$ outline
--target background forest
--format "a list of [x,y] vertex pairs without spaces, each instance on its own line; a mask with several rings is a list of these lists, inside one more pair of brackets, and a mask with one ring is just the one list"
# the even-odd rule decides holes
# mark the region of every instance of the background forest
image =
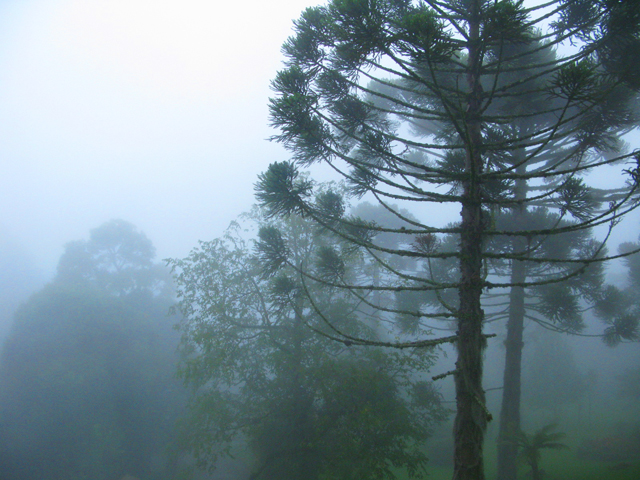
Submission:
[[[235,218],[221,234],[213,228],[187,253],[159,260],[153,240],[117,210],[116,218],[68,233],[53,275],[42,274],[25,246],[2,235],[0,249],[0,479],[183,480],[341,480],[360,479],[635,480],[640,477],[640,226],[640,152],[636,134],[640,119],[640,3],[612,1],[554,0],[546,3],[511,0],[334,0],[303,10],[282,47],[283,63],[273,77],[268,104],[272,143],[283,146],[276,161],[266,154],[256,175],[236,174],[244,190],[253,188],[255,205]],[[160,200],[146,199],[153,217],[165,230],[180,229]],[[227,198],[206,208],[230,219],[240,196],[227,184]],[[238,152],[215,160],[218,175],[244,157]],[[197,209],[182,208],[180,218],[205,223]],[[163,195],[176,195],[183,178],[175,174]],[[144,169],[146,182],[154,183],[155,166]]]
[[[91,231],[89,240],[68,243],[55,278],[18,308],[1,356],[1,462],[4,479],[62,478],[117,479],[130,475],[140,479],[171,478],[246,478],[258,472],[260,478],[424,478],[448,478],[452,463],[451,417],[454,394],[450,382],[431,378],[450,369],[455,351],[448,346],[395,351],[376,347],[346,346],[325,336],[335,334],[304,302],[293,280],[285,275],[264,277],[252,239],[268,223],[257,209],[234,222],[223,238],[201,244],[187,259],[171,261],[181,290],[179,315],[168,313],[177,295],[167,269],[153,260],[154,248],[144,234],[125,221],[111,221]],[[637,343],[606,347],[597,332],[595,338],[558,334],[529,321],[526,328],[523,366],[523,431],[530,435],[554,422],[570,451],[539,451],[548,478],[635,478],[638,467],[638,361]],[[405,336],[389,315],[363,304],[353,305],[336,291],[319,291],[315,300],[332,306],[343,319],[340,332],[367,337],[372,342]],[[278,224],[297,245],[300,262],[317,260],[318,250],[333,240],[304,220]],[[485,380],[489,411],[499,411],[504,349],[487,354]],[[629,286],[629,309],[635,309],[633,290],[638,267],[633,257],[619,273],[620,282]],[[394,224],[384,210],[365,203],[353,210],[363,218]],[[488,433],[488,472],[494,469],[492,440],[497,433],[493,425]],[[600,323],[588,312],[583,318],[587,331],[601,331]],[[219,321],[187,321],[197,311],[204,311]],[[499,321],[490,323],[499,343],[505,332]],[[392,299],[377,296],[378,305],[393,305]],[[390,246],[398,239],[388,234],[384,243]],[[296,307],[311,317],[297,319]],[[530,471],[523,459],[521,473]]]

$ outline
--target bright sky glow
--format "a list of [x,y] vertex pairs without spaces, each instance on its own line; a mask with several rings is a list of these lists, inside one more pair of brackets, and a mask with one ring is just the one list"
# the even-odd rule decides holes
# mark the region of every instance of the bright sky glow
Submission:
[[[268,74],[278,53],[270,50],[274,43],[278,45],[286,36],[291,26],[290,17],[282,14],[281,9],[272,10],[272,2],[216,2],[192,0],[175,1],[113,0],[106,2],[78,0],[66,2],[51,20],[49,33],[55,46],[69,64],[81,64],[93,74],[102,76],[105,80],[155,99],[198,101],[220,98],[223,91],[225,96],[241,94],[244,88],[256,88],[253,84],[256,75]],[[254,76],[246,75],[250,70]]]
[[270,162],[287,158],[282,148],[265,140],[273,133],[268,127],[267,105],[270,81],[281,65],[280,47],[309,0],[224,2],[204,0],[23,0],[19,2],[0,2],[0,165],[0,190],[6,200],[0,203],[0,234],[12,236],[47,270],[52,271],[66,241],[86,237],[88,230],[112,218],[122,218],[137,224],[157,244],[160,256],[183,256],[200,240],[220,235],[230,220],[251,205],[254,179]]

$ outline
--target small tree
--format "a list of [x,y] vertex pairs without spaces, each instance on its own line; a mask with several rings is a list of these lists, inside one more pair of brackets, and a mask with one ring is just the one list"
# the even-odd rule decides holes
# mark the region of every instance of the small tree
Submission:
[[[305,285],[294,268],[284,265],[287,261],[301,269],[305,265],[324,278],[332,278],[346,268],[330,249],[335,239],[300,217],[291,217],[285,222],[269,223],[256,211],[241,224],[234,223],[223,238],[201,243],[186,259],[170,261],[176,275],[180,301],[178,306],[185,319],[181,325],[185,358],[181,376],[194,388],[185,440],[201,466],[214,468],[220,456],[249,447],[252,454],[252,478],[305,480],[326,479],[396,478],[395,468],[406,469],[412,479],[425,473],[426,457],[420,448],[434,422],[444,417],[438,394],[429,381],[420,380],[413,372],[426,370],[434,361],[434,353],[423,349],[404,353],[348,347],[325,338],[334,335],[333,327],[375,344],[377,319],[371,318],[366,307],[332,287]],[[330,328],[310,303],[311,299],[335,321]],[[259,235],[254,250],[242,234],[248,229]],[[274,256],[273,245],[288,245],[284,257]],[[352,265],[360,263],[355,253],[346,260]]]
[[560,442],[566,435],[564,433],[555,431],[557,428],[557,424],[548,424],[530,435],[521,431],[509,440],[515,443],[520,449],[520,459],[531,468],[531,472],[532,480],[542,480],[544,473],[540,466],[541,454],[541,450],[547,449],[560,450],[565,450],[570,447]]
[[[635,153],[610,155],[610,141],[620,130],[605,119],[633,96],[640,83],[630,61],[639,49],[640,6],[633,2],[591,2],[558,0],[530,8],[517,1],[456,0],[414,3],[407,0],[334,0],[329,6],[307,9],[295,26],[297,33],[283,45],[288,64],[272,83],[277,96],[271,101],[272,124],[281,131],[274,137],[292,151],[293,161],[273,164],[257,183],[258,199],[273,215],[302,214],[343,236],[385,270],[385,283],[375,285],[344,274],[330,281],[302,272],[309,282],[319,281],[342,288],[360,299],[374,291],[434,291],[444,300],[449,292],[457,292],[457,304],[444,303],[446,317],[458,323],[454,340],[459,354],[454,374],[457,396],[454,479],[484,479],[482,453],[486,422],[490,419],[481,385],[484,313],[481,298],[484,289],[551,285],[578,276],[592,263],[605,260],[604,240],[594,244],[582,258],[562,259],[549,252],[547,258],[527,258],[526,239],[536,235],[551,236],[603,225],[612,228],[622,215],[636,206],[639,157]],[[298,167],[324,161],[348,180],[353,196],[369,195],[400,218],[406,219],[390,202],[406,208],[407,203],[459,204],[460,220],[446,227],[430,222],[426,212],[409,228],[385,229],[349,216],[325,203],[314,202],[312,182],[299,176]],[[586,209],[582,172],[630,161],[620,184],[610,186],[621,193],[600,209]],[[486,278],[488,260],[541,263],[567,262],[571,268],[550,274],[546,279],[518,282]],[[574,218],[572,225],[558,224],[537,228],[525,224],[502,230],[496,222],[496,212],[515,209],[522,205],[546,206],[562,220]],[[459,277],[452,283],[430,277],[428,264],[449,258],[457,258]],[[392,268],[381,254],[413,258],[428,267],[418,274]],[[386,248],[376,243],[375,234],[392,230],[407,239],[399,248]],[[491,240],[504,235],[519,240],[525,250],[490,251]],[[560,149],[558,154],[538,168],[523,169],[550,144]],[[518,106],[533,93],[549,99],[542,110],[531,111]],[[458,245],[447,251],[434,249],[443,234],[457,234]],[[523,197],[515,186],[520,179],[532,188],[550,186]],[[569,47],[553,58],[539,59],[540,48],[561,50],[563,44]],[[536,127],[530,130],[509,129],[510,125],[528,117]],[[416,309],[399,313],[424,318],[443,314]],[[415,124],[429,124],[437,127],[416,132]],[[528,44],[529,50],[511,47]]]

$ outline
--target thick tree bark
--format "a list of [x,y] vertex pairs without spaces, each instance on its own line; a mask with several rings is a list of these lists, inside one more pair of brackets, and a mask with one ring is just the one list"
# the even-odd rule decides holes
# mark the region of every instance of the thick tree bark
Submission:
[[480,299],[484,281],[482,277],[482,251],[484,224],[482,210],[481,174],[483,169],[481,124],[480,117],[482,97],[482,89],[480,83],[481,55],[479,40],[480,7],[479,0],[472,3],[469,25],[469,60],[468,81],[470,93],[467,108],[464,134],[467,153],[465,171],[467,175],[464,185],[461,216],[460,265],[461,278],[459,290],[460,302],[458,316],[458,355],[455,378],[457,411],[454,427],[454,480],[484,480],[483,443],[488,418],[482,381],[484,339],[482,331],[484,313],[481,307]]
[[[513,440],[515,435],[520,429],[521,370],[523,343],[523,335],[525,308],[525,292],[522,286],[513,286],[510,291],[507,330],[502,402],[500,417],[497,452],[497,480],[517,480],[517,461],[518,448]],[[522,285],[526,279],[526,266],[523,261],[515,260],[512,262],[510,283],[514,285]],[[512,244],[512,252],[516,254],[525,254],[527,246],[524,237],[514,237]],[[526,199],[526,181],[518,179],[515,186],[515,199],[520,200]],[[517,167],[516,172],[521,175],[527,172],[524,164]],[[525,210],[521,207],[517,207],[518,211],[517,219],[521,217]]]
[[482,260],[482,233],[480,209],[465,204],[462,212],[463,218],[461,240],[461,251],[463,256],[461,263],[460,307],[458,325],[458,358],[456,364],[455,384],[456,388],[457,412],[454,427],[454,480],[484,480],[483,445],[488,415],[486,411],[484,391],[482,387],[483,358],[482,353],[485,341],[482,335],[483,313],[480,302],[480,295],[482,288],[481,268]]

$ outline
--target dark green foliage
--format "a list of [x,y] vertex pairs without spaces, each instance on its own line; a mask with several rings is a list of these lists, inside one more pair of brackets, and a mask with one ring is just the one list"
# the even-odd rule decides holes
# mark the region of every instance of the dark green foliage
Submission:
[[[632,128],[638,118],[630,104],[636,99],[636,92],[613,81],[611,74],[604,72],[601,57],[586,53],[570,60],[557,56],[552,39],[545,39],[532,26],[532,11],[525,10],[521,1],[481,2],[445,2],[437,8],[405,2],[344,0],[306,11],[296,25],[296,34],[286,43],[287,67],[275,77],[272,119],[282,132],[274,137],[292,151],[295,164],[287,164],[288,176],[297,179],[297,166],[324,160],[335,165],[342,160],[349,193],[358,197],[372,192],[380,201],[461,202],[469,182],[469,151],[482,151],[483,162],[478,191],[487,258],[507,260],[495,269],[506,276],[510,260],[527,261],[527,273],[519,282],[541,283],[572,282],[564,291],[590,291],[589,298],[595,298],[598,267],[585,267],[605,257],[603,247],[583,241],[564,257],[556,247],[570,241],[571,232],[613,220],[617,206],[602,210],[603,196],[592,191],[581,176],[603,152],[620,160],[629,157],[620,152],[619,133]],[[375,223],[356,230],[352,219],[341,217],[341,209],[330,211],[327,203],[310,204],[310,189],[299,195],[299,188],[265,180],[279,178],[282,164],[273,164],[256,185],[258,201],[273,213],[301,212],[343,235],[345,239],[378,255],[384,250],[374,233],[384,231]],[[426,243],[432,234],[449,233],[422,220],[410,226],[414,237],[393,252],[400,257],[450,257],[452,265],[437,266],[435,261],[417,273],[432,282],[416,281],[438,302],[457,290],[456,262],[465,256],[452,249],[444,254]],[[469,145],[469,75],[475,64],[470,61],[464,21],[471,22],[471,8],[477,8],[481,67],[477,74],[482,116],[482,146]],[[595,24],[612,20],[618,13],[599,5],[589,14],[559,1],[557,32],[581,26],[575,39],[596,44],[604,36]],[[551,320],[566,319],[574,330],[580,327],[575,311],[550,289],[539,288],[540,311]],[[322,139],[289,115],[302,111],[322,124]],[[324,154],[316,155],[295,143],[311,135],[323,144]],[[518,251],[510,242],[515,238],[527,238],[531,251]],[[284,106],[303,95],[305,108]],[[493,286],[508,286],[510,279],[486,281]],[[446,196],[433,190],[441,184],[451,188]],[[408,125],[414,134],[408,136],[401,126]],[[464,231],[462,223],[451,227]]]
[[318,195],[316,200],[318,208],[322,215],[328,218],[339,218],[344,215],[345,209],[344,201],[341,195],[335,192],[329,191]]
[[[337,282],[357,264],[339,252],[327,230],[319,230],[297,215],[275,224],[267,224],[262,214],[244,217],[259,227],[260,239],[256,244],[285,242],[289,251],[282,263],[264,265],[266,246],[259,247],[255,256],[240,234],[240,225],[234,225],[223,238],[201,244],[187,259],[171,261],[178,282],[179,307],[186,320],[182,323],[184,361],[181,372],[185,382],[193,387],[190,411],[183,433],[183,442],[202,466],[213,469],[222,457],[249,449],[253,478],[302,480],[327,479],[396,478],[398,469],[406,469],[413,479],[424,475],[427,461],[421,447],[435,421],[445,417],[437,390],[412,372],[427,369],[435,359],[430,351],[387,352],[336,343],[325,336],[340,333],[376,340],[374,325],[355,302],[321,282]],[[300,274],[302,265],[314,265],[320,282]],[[319,201],[335,206],[341,203],[330,193]],[[305,295],[313,292],[314,304]]]
[[282,308],[286,308],[296,296],[300,294],[300,288],[293,279],[286,275],[282,274],[273,278],[271,285],[270,298],[275,303],[273,304]]
[[624,260],[627,267],[629,283],[625,288],[618,288],[610,284],[599,298],[595,306],[595,314],[609,325],[605,330],[603,337],[604,343],[612,347],[616,346],[622,342],[632,341],[636,342],[640,341],[640,304],[638,300],[637,289],[640,279],[640,265],[638,251],[640,244],[630,242],[626,242],[620,245],[619,250],[622,255],[627,255]]
[[617,317],[609,321],[610,326],[605,329],[603,337],[603,341],[609,346],[615,346],[624,340],[633,341],[640,341],[639,320],[636,315],[626,314]]
[[[580,332],[584,327],[582,316],[585,306],[582,302],[586,301],[594,305],[602,303],[604,282],[602,265],[597,263],[582,264],[577,260],[597,257],[593,250],[601,247],[586,230],[571,231],[572,222],[566,221],[560,216],[543,208],[534,208],[523,212],[508,211],[495,213],[492,220],[494,227],[507,235],[495,236],[485,244],[485,253],[488,258],[487,265],[494,285],[507,287],[512,273],[512,262],[504,261],[504,256],[516,256],[517,252],[513,244],[513,237],[507,234],[526,228],[539,233],[530,235],[520,258],[526,263],[525,275],[521,281],[530,283],[525,286],[527,313],[530,319],[539,322],[543,327],[565,332]],[[455,250],[459,241],[457,235],[450,234],[439,238],[433,234],[417,235],[412,243],[414,251],[427,255],[444,255]],[[413,300],[424,310],[434,308],[446,313],[448,306],[455,306],[458,300],[449,292],[428,291]],[[439,262],[431,261],[428,268],[432,279],[442,283],[455,283],[459,277],[455,258],[451,257]],[[485,299],[485,304],[488,308],[488,320],[502,319],[508,316],[510,305],[504,302],[510,291],[496,288]],[[548,278],[553,277],[566,277],[562,285],[555,282],[547,283]],[[566,229],[566,233],[549,235],[550,229]],[[398,298],[399,309],[404,300]]]
[[437,61],[443,61],[456,50],[455,44],[443,28],[443,21],[434,14],[433,10],[422,7],[410,12],[400,18],[396,47],[399,53],[406,55],[418,61],[432,60]]
[[523,9],[523,0],[516,1],[506,1],[496,2],[489,4],[483,14],[482,32],[484,37],[490,41],[498,40],[512,44],[523,43],[527,43],[531,41],[531,32],[525,27],[528,16]]
[[288,249],[278,229],[271,226],[260,227],[258,234],[260,240],[256,244],[256,250],[258,253],[260,261],[264,267],[264,276],[270,277],[280,270],[287,263]]
[[329,246],[321,246],[318,250],[317,268],[320,278],[329,282],[334,283],[339,282],[345,273],[345,268],[344,261],[339,256],[335,249]]
[[593,196],[585,186],[583,180],[572,177],[563,183],[559,189],[559,199],[561,216],[567,212],[577,219],[582,220],[590,218],[600,206]]
[[536,289],[540,299],[540,305],[538,309],[544,319],[547,319],[554,323],[559,325],[560,328],[569,332],[578,332],[584,328],[578,299],[566,284],[550,286],[552,285],[541,286]]
[[635,66],[640,47],[640,13],[634,1],[600,0],[595,1],[581,0],[561,0],[560,19],[554,25],[559,34],[563,34],[570,30],[574,30],[581,39],[588,40],[598,40],[595,44],[598,55],[607,71],[618,76],[630,85],[636,87],[640,86],[640,74]]
[[603,289],[600,299],[595,305],[597,315],[603,318],[613,318],[621,309],[625,310],[631,306],[630,299],[619,289],[611,285],[607,285],[605,289]]
[[321,216],[326,227],[332,229],[339,228],[339,222],[345,213],[345,203],[342,195],[331,190],[329,191],[319,193],[316,198],[316,203],[318,214]]
[[260,175],[256,187],[256,198],[261,202],[269,205],[268,216],[274,216],[294,213],[303,214],[302,203],[303,198],[308,196],[311,190],[312,186],[311,182],[300,178],[295,166],[289,162],[276,162],[270,166],[269,170],[265,173]]

